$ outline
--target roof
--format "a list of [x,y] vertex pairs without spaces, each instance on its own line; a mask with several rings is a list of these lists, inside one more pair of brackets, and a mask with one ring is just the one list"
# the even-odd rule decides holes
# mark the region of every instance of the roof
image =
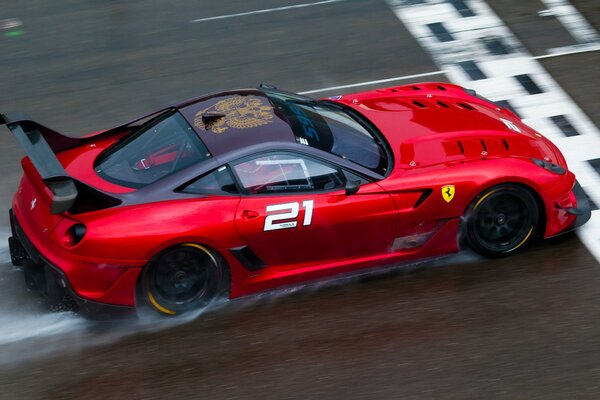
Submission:
[[265,142],[294,142],[295,138],[289,125],[282,115],[275,110],[266,96],[261,91],[249,89],[215,94],[192,103],[187,103],[180,107],[180,112],[198,134],[212,155],[217,157],[221,155],[238,149]]

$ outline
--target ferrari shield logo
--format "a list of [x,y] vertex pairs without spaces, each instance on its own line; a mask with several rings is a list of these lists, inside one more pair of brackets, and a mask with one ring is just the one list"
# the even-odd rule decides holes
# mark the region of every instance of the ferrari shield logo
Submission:
[[455,186],[453,185],[446,185],[441,188],[442,194],[443,199],[447,202],[451,202],[454,197],[455,191]]

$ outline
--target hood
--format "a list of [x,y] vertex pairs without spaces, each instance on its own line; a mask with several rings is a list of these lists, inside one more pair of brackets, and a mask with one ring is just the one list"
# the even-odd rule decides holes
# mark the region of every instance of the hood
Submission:
[[365,116],[379,128],[388,141],[394,153],[396,168],[429,166],[442,163],[457,162],[472,159],[505,157],[509,156],[548,159],[553,163],[564,164],[564,160],[554,145],[537,132],[523,123],[515,114],[484,99],[474,96],[461,87],[445,83],[430,83],[425,84],[401,86],[342,96],[330,99],[351,107]]

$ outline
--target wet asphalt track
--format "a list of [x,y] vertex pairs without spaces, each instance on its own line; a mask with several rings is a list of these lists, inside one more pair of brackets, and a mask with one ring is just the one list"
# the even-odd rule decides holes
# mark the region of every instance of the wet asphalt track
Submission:
[[[511,259],[486,261],[468,253],[424,265],[416,271],[349,281],[342,285],[309,287],[298,291],[236,301],[189,322],[177,325],[94,325],[70,315],[48,314],[33,296],[26,293],[20,272],[9,266],[6,245],[0,247],[0,399],[168,399],[199,398],[208,399],[417,398],[594,399],[600,397],[600,267],[573,234],[534,247]],[[9,2],[0,8],[0,19],[18,17],[24,22],[22,36],[0,36],[0,111],[26,110],[36,119],[65,132],[80,133],[106,128],[162,105],[220,88],[254,85],[265,80],[298,91],[432,71],[438,69],[380,0],[357,0],[291,11],[190,25],[192,19],[298,3],[292,0],[280,1],[177,2],[141,1],[134,2],[57,0],[53,2]],[[598,125],[600,106],[597,85],[600,53],[588,53],[542,61],[548,70]],[[536,1],[494,0],[491,4],[534,54],[541,54],[548,44],[569,44],[569,39],[552,19],[540,19],[531,13],[544,7]],[[9,201],[20,174],[19,160],[22,153],[6,129],[0,128],[0,236],[7,237]],[[575,3],[598,28],[600,11],[590,0]]]

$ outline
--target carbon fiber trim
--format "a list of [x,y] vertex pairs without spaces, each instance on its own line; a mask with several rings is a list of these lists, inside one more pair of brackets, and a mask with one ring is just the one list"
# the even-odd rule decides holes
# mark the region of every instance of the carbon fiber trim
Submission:
[[247,245],[242,247],[230,249],[231,252],[236,258],[247,270],[252,271],[257,271],[262,269],[266,267],[266,265]]

